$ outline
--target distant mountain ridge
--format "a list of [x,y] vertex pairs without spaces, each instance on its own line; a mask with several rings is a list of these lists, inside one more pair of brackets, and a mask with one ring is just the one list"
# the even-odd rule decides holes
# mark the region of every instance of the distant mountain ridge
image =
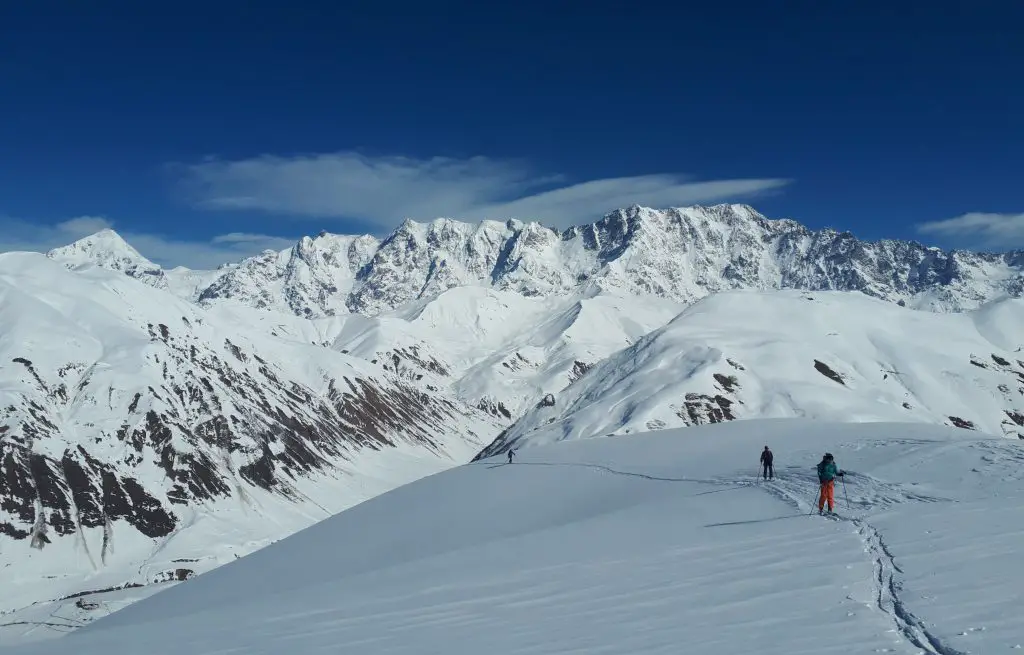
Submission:
[[[484,221],[475,225],[442,218],[426,224],[406,220],[384,239],[323,233],[280,252],[269,251],[220,268],[202,286],[171,284],[188,289],[199,303],[234,302],[257,308],[270,308],[313,319],[352,312],[374,316],[459,286],[480,285],[529,297],[565,294],[592,286],[634,294],[648,294],[688,303],[718,291],[737,289],[794,289],[859,291],[873,297],[933,311],[964,311],[995,298],[1024,296],[1024,251],[989,253],[944,250],[909,241],[885,240],[870,242],[830,229],[814,231],[790,219],[770,220],[747,205],[726,204],[657,210],[638,206],[615,210],[596,222],[558,231],[536,223]],[[190,273],[180,270],[164,272],[144,258],[129,266],[130,258],[104,252],[114,241],[91,238],[93,246],[83,241],[48,254],[57,260],[80,262],[93,247],[92,261],[159,286]]]

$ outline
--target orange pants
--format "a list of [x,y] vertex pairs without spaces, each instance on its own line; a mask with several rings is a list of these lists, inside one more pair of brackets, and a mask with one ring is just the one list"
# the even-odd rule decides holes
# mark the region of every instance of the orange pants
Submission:
[[821,488],[818,505],[821,512],[827,499],[829,511],[833,511],[834,505],[834,479],[821,483]]

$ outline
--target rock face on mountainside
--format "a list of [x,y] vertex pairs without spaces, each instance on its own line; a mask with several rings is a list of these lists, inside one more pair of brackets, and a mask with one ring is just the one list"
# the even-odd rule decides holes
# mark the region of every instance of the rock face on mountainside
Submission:
[[[813,231],[791,220],[770,220],[743,204],[661,210],[635,207],[614,211],[597,222],[559,232],[536,223],[484,221],[475,225],[440,218],[426,225],[407,220],[380,243],[372,237],[337,236],[324,233],[279,253],[271,251],[224,268],[198,296],[204,304],[230,299],[256,307],[276,308],[309,318],[352,312],[373,315],[460,285],[484,285],[529,296],[560,294],[588,284],[665,297],[688,303],[717,291],[746,288],[765,289],[849,290],[923,309],[950,311],[968,310],[1000,295],[1019,296],[1024,292],[1024,252],[993,254],[941,250],[903,241],[864,242],[847,232]],[[147,266],[140,270],[99,255],[93,259],[134,276],[159,275]]]
[[497,429],[498,423],[486,412],[462,404],[443,390],[432,391],[362,360],[307,343],[276,338],[223,320],[164,292],[149,289],[106,271],[70,273],[36,255],[16,254],[0,256],[0,316],[6,329],[0,352],[0,535],[43,549],[63,537],[94,545],[93,559],[104,562],[115,534],[127,528],[153,539],[165,538],[181,527],[192,508],[229,499],[240,502],[260,490],[302,505],[306,500],[300,489],[305,479],[335,475],[361,451],[400,448],[417,449],[459,462],[465,451]]

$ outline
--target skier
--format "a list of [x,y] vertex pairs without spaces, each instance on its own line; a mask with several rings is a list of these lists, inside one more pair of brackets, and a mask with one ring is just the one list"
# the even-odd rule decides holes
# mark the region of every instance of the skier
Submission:
[[822,460],[817,466],[817,471],[820,483],[819,508],[819,516],[823,513],[824,506],[827,500],[828,506],[828,514],[834,514],[834,483],[835,477],[844,477],[845,471],[838,469],[831,453],[825,453]]
[[510,449],[507,454],[508,456],[508,463],[511,464],[512,462],[513,456],[515,452],[513,449]]
[[773,465],[773,454],[767,445],[766,445],[760,456],[760,461],[763,467],[764,480],[773,479],[774,474]]

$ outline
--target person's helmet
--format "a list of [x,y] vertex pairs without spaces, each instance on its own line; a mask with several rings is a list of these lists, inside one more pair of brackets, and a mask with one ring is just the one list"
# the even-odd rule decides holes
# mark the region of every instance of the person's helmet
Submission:
[[825,453],[824,458],[826,460],[830,460],[834,459],[833,455],[830,453]]

